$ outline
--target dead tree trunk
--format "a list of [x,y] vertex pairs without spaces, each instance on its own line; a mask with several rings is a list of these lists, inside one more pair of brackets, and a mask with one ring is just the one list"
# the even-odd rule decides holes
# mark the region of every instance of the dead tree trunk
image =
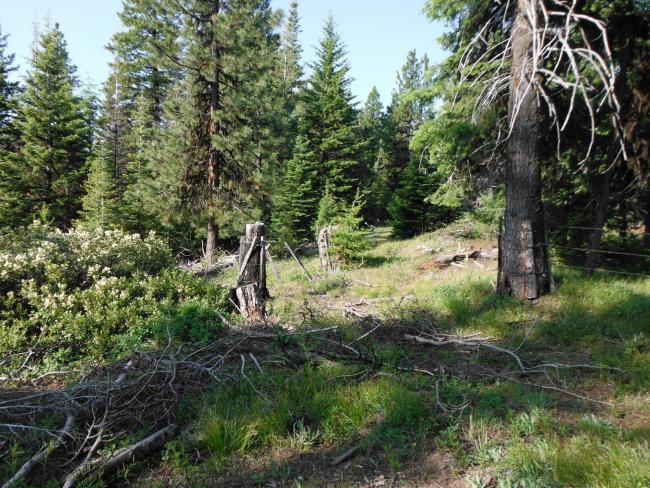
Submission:
[[330,252],[331,238],[333,229],[331,226],[327,226],[319,231],[318,240],[317,245],[318,243],[319,256],[320,264],[322,268],[329,272],[336,271],[338,267]]
[[503,294],[525,299],[534,299],[553,290],[553,284],[541,195],[542,183],[539,154],[540,111],[533,80],[532,51],[533,44],[532,27],[526,14],[527,0],[518,0],[519,7],[512,38],[512,59],[509,95],[509,118],[511,126],[506,163],[506,204],[504,224],[504,234],[501,239],[498,291]]
[[258,222],[253,224],[246,224],[246,234],[240,238],[240,249],[239,256],[240,266],[237,283],[236,294],[239,304],[239,308],[243,316],[249,321],[260,321],[265,319],[265,301],[269,296],[266,284],[265,241],[265,227],[263,223]]

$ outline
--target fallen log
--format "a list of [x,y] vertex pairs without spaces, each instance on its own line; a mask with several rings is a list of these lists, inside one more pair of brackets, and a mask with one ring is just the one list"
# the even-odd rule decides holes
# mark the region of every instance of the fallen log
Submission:
[[497,247],[492,249],[484,250],[483,249],[475,250],[470,252],[438,255],[434,257],[434,264],[441,268],[450,266],[454,263],[457,263],[471,259],[476,260],[482,259],[487,260],[496,260],[498,257],[498,251]]
[[72,488],[80,478],[90,480],[109,474],[123,464],[145,457],[151,453],[158,450],[164,446],[166,442],[175,436],[177,431],[177,424],[170,424],[139,441],[131,445],[106,456],[96,459],[79,468],[69,475],[64,482],[63,488]]
[[209,277],[217,275],[222,272],[233,267],[239,261],[239,254],[231,254],[222,257],[215,262],[207,265],[203,265],[199,262],[192,263],[182,266],[184,269],[198,277]]

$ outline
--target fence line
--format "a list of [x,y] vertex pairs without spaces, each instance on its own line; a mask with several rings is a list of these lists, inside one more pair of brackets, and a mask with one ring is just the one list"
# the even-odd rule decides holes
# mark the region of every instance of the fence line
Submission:
[[650,258],[650,254],[641,254],[633,253],[618,251],[612,251],[600,249],[598,250],[564,246],[558,245],[554,245],[548,244],[548,247],[552,248],[556,248],[569,250],[573,250],[590,253],[591,252],[597,253],[610,254],[630,256],[646,258]]
[[[599,230],[603,232],[604,232],[608,229],[603,228],[605,227],[599,228],[592,227],[576,226],[554,226],[552,230],[559,229],[568,229],[591,230]],[[638,233],[633,233],[630,235],[635,236],[645,236],[650,235],[650,233],[644,232],[636,232]]]
[[577,269],[598,272],[599,272],[628,275],[632,276],[645,277],[645,278],[650,277],[650,274],[636,273],[621,271],[610,270],[603,268],[585,268],[587,267],[569,265],[562,263],[553,263],[553,266],[559,266],[573,269]]

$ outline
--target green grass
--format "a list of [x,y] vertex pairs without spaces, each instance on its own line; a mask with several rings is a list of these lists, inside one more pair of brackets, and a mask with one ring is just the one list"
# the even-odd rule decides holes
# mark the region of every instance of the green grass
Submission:
[[[568,370],[557,373],[567,388],[611,402],[614,407],[603,407],[489,376],[489,369],[507,366],[508,359],[481,351],[462,353],[452,347],[418,351],[400,341],[400,336],[369,336],[364,342],[383,366],[376,371],[338,362],[326,362],[296,371],[269,370],[227,389],[217,390],[202,401],[210,412],[226,412],[229,420],[255,434],[243,450],[230,450],[231,462],[243,454],[271,460],[254,475],[268,481],[282,465],[286,475],[302,457],[319,453],[330,457],[356,444],[389,471],[403,470],[433,445],[453,455],[456,464],[448,469],[451,475],[464,478],[463,470],[471,470],[466,480],[469,486],[529,487],[650,487],[648,443],[650,432],[650,280],[598,275],[590,278],[561,267],[555,267],[556,292],[532,303],[497,296],[494,289],[496,263],[485,262],[482,268],[469,262],[459,268],[436,269],[424,247],[443,253],[494,246],[494,237],[489,226],[465,220],[411,240],[392,240],[380,229],[365,265],[329,276],[319,275],[318,260],[311,255],[302,261],[316,280],[310,283],[292,260],[276,260],[283,282],[269,276],[274,311],[282,322],[308,328],[338,325],[344,338],[352,341],[366,330],[355,318],[343,318],[339,309],[348,303],[402,327],[430,326],[447,333],[470,334],[479,332],[504,347],[517,348],[527,360],[584,363],[622,368],[625,372]],[[437,407],[434,379],[397,370],[395,366],[408,363],[443,368],[445,381],[439,383],[438,398],[447,405],[469,405],[461,414],[446,415]],[[287,460],[276,460],[277,451],[291,452],[294,465],[286,467]],[[208,425],[198,420],[199,433]],[[219,278],[226,284],[233,276]]]

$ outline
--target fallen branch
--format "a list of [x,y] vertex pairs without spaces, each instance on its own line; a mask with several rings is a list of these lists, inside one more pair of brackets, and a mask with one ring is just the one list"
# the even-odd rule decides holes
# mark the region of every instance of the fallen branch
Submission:
[[361,446],[357,445],[346,451],[332,460],[331,465],[332,466],[336,466],[344,462],[353,457],[360,447]]

